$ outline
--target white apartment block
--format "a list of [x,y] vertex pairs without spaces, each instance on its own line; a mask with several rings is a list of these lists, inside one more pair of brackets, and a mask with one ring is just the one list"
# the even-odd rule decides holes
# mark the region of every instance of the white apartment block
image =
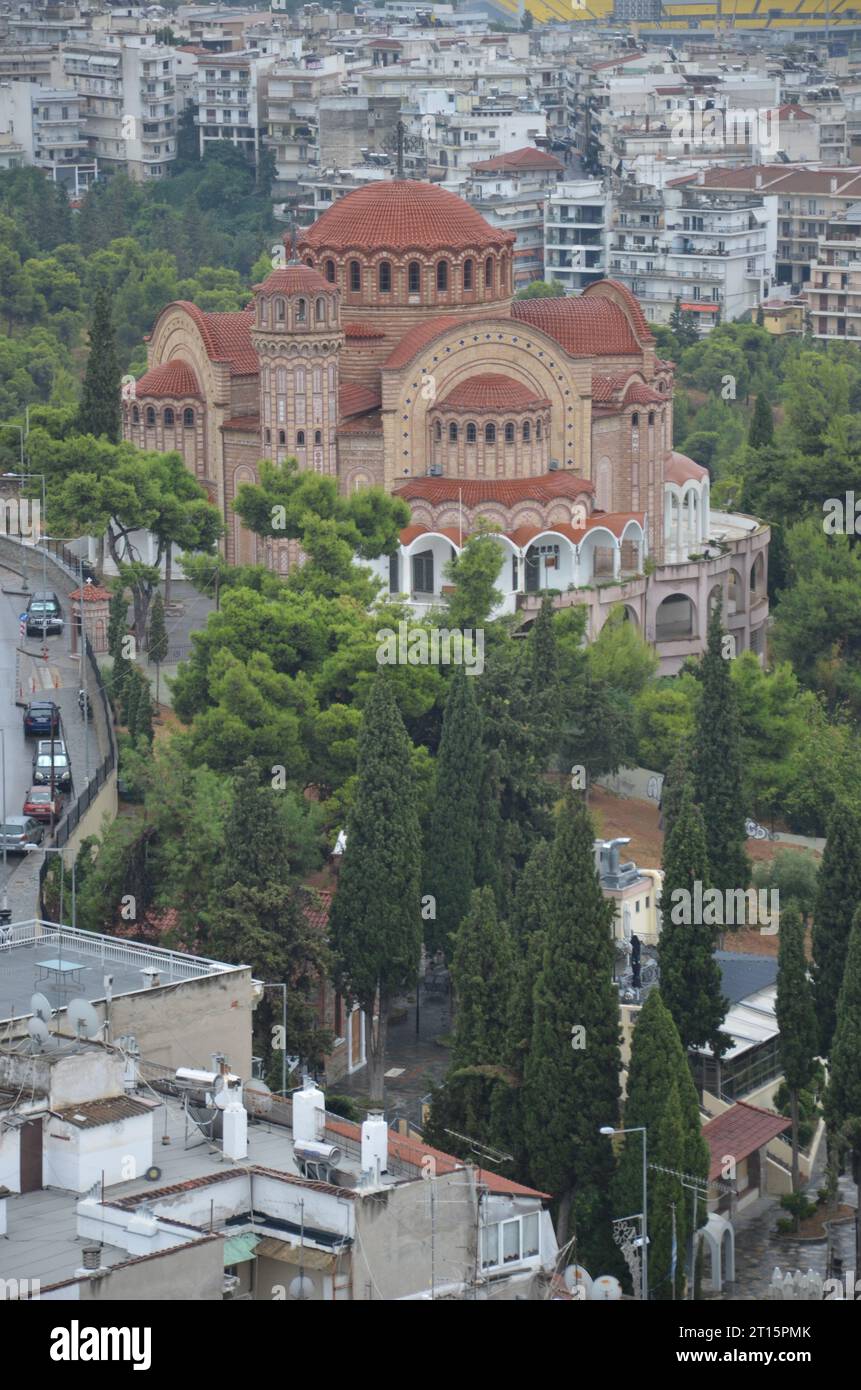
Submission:
[[176,94],[174,49],[156,43],[154,35],[107,35],[103,44],[76,43],[62,54],[65,77],[84,100],[87,133],[91,154],[103,172],[125,171],[136,183],[164,177],[176,155]]
[[813,336],[823,341],[861,340],[861,202],[850,207],[841,216],[828,223],[827,234],[819,238],[817,255],[810,267],[810,277],[804,288],[807,298],[810,325]]
[[263,142],[263,124],[261,78],[273,67],[276,60],[272,57],[257,57],[247,52],[230,52],[198,58],[195,100],[200,155],[205,155],[208,146],[225,140],[240,148],[250,162],[256,165]]
[[340,94],[345,74],[344,57],[338,53],[320,58],[307,57],[300,62],[280,61],[268,73],[266,105],[266,142],[275,153],[277,182],[285,191],[295,191],[300,181],[319,168],[319,101],[323,94]]
[[607,277],[607,251],[609,228],[609,197],[600,178],[560,182],[549,195],[545,205],[545,243],[544,247],[545,279],[558,281],[565,286],[567,292],[582,291],[589,283]]
[[16,163],[3,163],[3,167],[32,165],[43,170],[51,180],[62,185],[73,200],[79,198],[92,183],[98,171],[97,162],[90,156],[88,139],[84,127],[84,98],[72,88],[56,90],[22,81],[0,82],[0,160],[4,144],[8,152],[18,146]]

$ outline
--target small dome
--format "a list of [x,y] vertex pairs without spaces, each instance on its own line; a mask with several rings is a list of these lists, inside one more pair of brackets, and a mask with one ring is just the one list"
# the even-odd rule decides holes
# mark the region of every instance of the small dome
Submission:
[[341,197],[308,229],[300,234],[299,249],[361,250],[372,252],[385,249],[394,252],[417,250],[433,253],[439,250],[502,249],[514,244],[514,236],[494,228],[467,202],[453,193],[429,182],[395,179],[372,182]]
[[327,281],[320,273],[308,266],[297,264],[292,264],[275,270],[254,290],[270,294],[279,293],[284,295],[315,294],[322,292],[331,294],[336,292],[336,286]]
[[136,381],[136,396],[141,397],[148,396],[178,399],[201,396],[201,390],[197,376],[193,368],[184,359],[175,359],[149,370]]
[[440,403],[445,408],[498,412],[517,411],[547,406],[550,402],[537,396],[523,384],[502,374],[482,374],[468,379],[455,386]]

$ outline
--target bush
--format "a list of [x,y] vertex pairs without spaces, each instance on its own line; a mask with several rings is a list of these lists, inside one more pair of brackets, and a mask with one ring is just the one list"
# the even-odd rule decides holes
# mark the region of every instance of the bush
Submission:
[[756,865],[754,872],[754,884],[757,889],[778,889],[782,909],[792,901],[804,917],[813,912],[815,903],[818,861],[812,851],[782,849],[777,851],[771,863],[762,862]]

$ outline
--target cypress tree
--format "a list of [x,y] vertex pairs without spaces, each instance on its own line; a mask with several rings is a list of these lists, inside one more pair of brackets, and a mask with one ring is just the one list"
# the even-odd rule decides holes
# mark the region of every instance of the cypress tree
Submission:
[[152,744],[154,736],[152,703],[150,683],[146,675],[142,673],[139,683],[139,691],[135,709],[135,737],[145,737],[147,742]]
[[687,741],[681,740],[665,775],[661,788],[660,811],[661,826],[665,841],[673,828],[684,789],[690,777],[690,749]]
[[697,719],[697,728],[692,760],[695,799],[701,809],[707,835],[708,855],[712,885],[723,892],[747,888],[750,878],[750,865],[745,852],[745,817],[742,781],[742,766],[736,698],[728,661],[723,654],[722,609],[719,600],[712,608],[709,619],[707,649],[701,664],[702,693]]
[[291,851],[285,822],[281,813],[280,795],[269,786],[261,784],[259,771],[254,759],[248,758],[235,772],[232,781],[232,797],[224,835],[224,852],[220,864],[219,889],[222,894],[232,887],[251,888],[286,882],[291,872]]
[[779,926],[779,946],[776,1007],[781,1065],[785,1083],[789,1091],[792,1126],[792,1188],[796,1193],[800,1187],[798,1158],[799,1092],[807,1086],[813,1073],[817,1048],[817,1022],[804,949],[804,927],[800,913],[793,906],[781,912]]
[[165,620],[164,605],[161,592],[157,591],[151,606],[148,639],[148,652],[150,661],[156,665],[156,703],[159,703],[160,687],[160,666],[167,657],[169,646]]
[[[854,914],[847,948],[844,973],[837,1010],[837,1021],[832,1043],[830,1079],[825,1098],[825,1109],[829,1135],[829,1154],[834,1150],[838,1161],[848,1150],[853,1180],[861,1195],[861,1066],[858,1061],[861,1056],[861,907]],[[856,1211],[856,1249],[858,1244],[861,1209],[861,1205]]]
[[339,974],[344,994],[358,1001],[367,1016],[369,1029],[368,1058],[370,1094],[373,1103],[383,1102],[383,1077],[388,1013],[396,992],[408,988],[416,980],[421,944],[421,854],[416,792],[411,757],[411,746],[386,673],[381,670],[370,689],[359,736],[356,797],[348,822],[346,848],[330,919],[331,942],[339,962]]
[[619,1001],[612,977],[614,953],[610,932],[615,907],[604,899],[596,873],[593,854],[594,826],[585,806],[569,791],[560,811],[551,856],[547,919],[542,964],[535,986],[532,1043],[524,1068],[524,1129],[532,1182],[555,1196],[557,1207],[557,1238],[560,1245],[567,1243],[571,1227],[577,1238],[577,1261],[597,1271],[612,1255],[609,1220],[609,1189],[614,1163],[609,1139],[599,1133],[600,1127],[617,1123],[619,1104]]
[[507,897],[508,875],[506,871],[504,849],[504,829],[501,816],[501,772],[499,751],[494,748],[485,755],[478,804],[476,839],[475,887],[489,886],[494,892],[499,909],[504,910]]
[[521,873],[512,899],[510,922],[515,955],[514,985],[510,1015],[509,1052],[513,1065],[522,1071],[531,1042],[533,1025],[533,1001],[536,982],[543,964],[544,944],[548,910],[548,888],[550,877],[551,843],[544,840],[537,843]]
[[751,448],[758,448],[770,445],[773,441],[774,431],[773,416],[771,406],[763,392],[761,390],[757,395],[754,409],[748,433],[748,443]]
[[121,410],[120,400],[121,374],[117,354],[115,332],[113,327],[110,294],[103,288],[96,291],[93,303],[93,317],[89,333],[90,348],[76,423],[78,433],[106,437],[112,443],[120,442]]
[[[637,1018],[632,1040],[623,1123],[625,1128],[646,1130],[648,1161],[707,1181],[710,1151],[702,1133],[698,1097],[684,1048],[670,1012],[658,989],[651,989]],[[671,1296],[671,1284],[660,1282],[668,1271],[672,1229],[670,1201],[676,1200],[676,1227],[679,1271],[677,1289],[684,1291],[684,1272],[692,1237],[693,1195],[683,1187],[676,1193],[677,1178],[650,1173],[648,1185],[651,1281],[660,1286],[662,1298]],[[630,1135],[625,1141],[614,1185],[614,1206],[620,1216],[642,1210],[642,1135]],[[707,1220],[706,1202],[697,1200],[698,1228]],[[668,1177],[663,1189],[654,1178]]]
[[124,588],[120,582],[112,591],[109,606],[107,641],[109,654],[115,658],[120,648],[121,639],[127,634],[127,627],[128,602]]
[[696,911],[696,886],[703,895],[710,886],[709,867],[702,816],[692,799],[689,784],[684,791],[674,827],[664,843],[663,869],[664,880],[661,898],[662,924],[658,950],[662,993],[685,1048],[722,1045],[721,1026],[728,1002],[722,997],[720,972],[715,956],[715,928],[695,919],[706,915]]
[[136,666],[130,666],[123,688],[122,703],[122,713],[123,721],[130,736],[134,738],[138,732],[137,714],[142,688],[142,680],[140,672]]
[[448,956],[452,938],[469,907],[475,876],[479,798],[483,769],[480,719],[473,690],[473,678],[467,676],[463,667],[457,667],[450,681],[436,766],[436,784],[427,840],[424,882],[436,901],[436,920],[427,924],[433,933],[428,942],[429,950],[442,949]]
[[559,657],[554,627],[554,611],[551,597],[545,594],[528,639],[529,675],[531,688],[530,703],[530,721],[534,730],[539,733],[540,743],[539,756],[546,761],[558,750],[561,728],[561,702],[559,694]]
[[861,824],[855,811],[843,802],[836,802],[828,821],[826,843],[818,873],[817,894],[812,935],[812,949],[814,968],[814,995],[819,1027],[819,1047],[822,1057],[829,1056],[836,1023],[836,1007],[844,972],[848,939],[853,916],[861,901]]
[[455,1067],[472,1064],[498,1062],[505,1053],[513,981],[514,955],[509,928],[498,916],[493,891],[486,887],[472,892],[470,906],[457,929],[452,965],[452,980],[456,1003],[456,1010],[452,1062]]

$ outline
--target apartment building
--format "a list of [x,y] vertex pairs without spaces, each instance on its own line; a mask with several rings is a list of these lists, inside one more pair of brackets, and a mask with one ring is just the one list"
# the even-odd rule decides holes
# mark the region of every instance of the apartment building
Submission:
[[320,167],[319,142],[319,104],[322,96],[340,94],[345,74],[344,58],[339,54],[331,54],[324,57],[308,56],[299,61],[287,60],[277,62],[268,74],[266,104],[266,142],[274,152],[276,164],[277,192],[296,193],[300,180]]
[[492,226],[515,234],[514,257],[514,290],[522,288],[534,280],[544,278],[544,216],[545,202],[555,188],[559,175],[565,171],[562,162],[546,151],[528,147],[473,165],[468,179],[462,190],[463,195]]
[[826,234],[819,239],[817,254],[810,268],[810,277],[804,287],[807,299],[810,329],[814,336],[824,341],[861,340],[861,202],[853,205],[829,223]]
[[22,81],[0,82],[0,139],[5,136],[9,147],[16,146],[19,166],[32,165],[43,170],[52,181],[61,184],[73,199],[80,197],[94,180],[98,171],[98,162],[91,157],[85,125],[85,100],[71,88],[56,90]]
[[376,97],[356,95],[323,95],[319,103],[319,155],[321,168],[346,169],[363,163],[370,152],[376,156],[388,154],[394,162],[397,145],[397,125],[401,115],[400,99],[392,96]]
[[264,108],[265,76],[274,65],[275,59],[243,52],[230,52],[219,57],[198,56],[195,99],[200,154],[205,156],[208,146],[225,140],[239,148],[250,162],[257,165],[264,138]]
[[607,251],[609,228],[609,194],[600,178],[559,182],[549,193],[545,203],[544,256],[546,279],[560,281],[569,293],[584,290],[586,286],[607,276]]
[[500,97],[480,100],[466,113],[439,114],[428,123],[427,144],[428,173],[431,178],[446,178],[450,171],[468,171],[473,165],[535,144],[546,139],[547,115],[536,106],[518,107]]
[[157,42],[154,35],[107,36],[104,43],[76,43],[61,53],[66,81],[83,98],[87,137],[91,155],[104,173],[123,171],[136,183],[164,176],[176,155],[176,60],[174,50]]

